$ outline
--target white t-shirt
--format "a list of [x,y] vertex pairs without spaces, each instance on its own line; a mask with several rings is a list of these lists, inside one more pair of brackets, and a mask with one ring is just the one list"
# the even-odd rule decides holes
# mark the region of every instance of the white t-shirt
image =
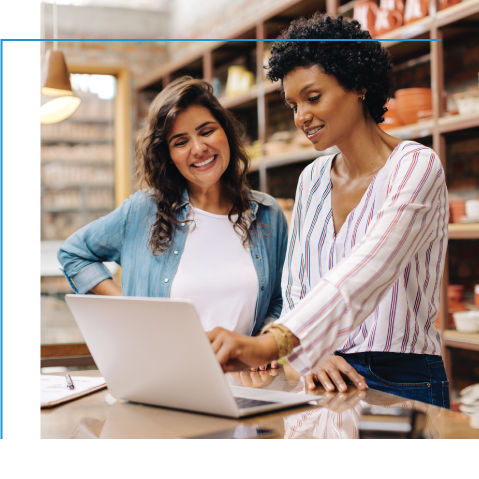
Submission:
[[194,220],[190,225],[183,253],[171,287],[170,298],[192,300],[199,315],[203,328],[207,331],[219,326],[229,330],[248,335],[252,332],[259,285],[250,250],[243,246],[241,237],[237,234],[227,216],[209,213],[190,206],[188,218]]

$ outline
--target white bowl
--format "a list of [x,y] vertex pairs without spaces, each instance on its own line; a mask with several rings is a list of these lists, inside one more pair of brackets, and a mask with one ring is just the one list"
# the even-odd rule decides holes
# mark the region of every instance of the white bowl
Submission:
[[455,321],[457,331],[470,333],[479,332],[479,311],[465,311],[453,313],[454,323]]
[[466,216],[469,218],[479,218],[479,200],[467,200],[465,203]]

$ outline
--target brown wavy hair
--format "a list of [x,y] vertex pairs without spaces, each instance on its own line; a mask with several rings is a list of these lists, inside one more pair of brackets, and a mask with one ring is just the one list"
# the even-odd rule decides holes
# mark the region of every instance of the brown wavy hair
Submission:
[[[178,114],[193,105],[201,105],[208,109],[224,130],[228,139],[230,150],[230,163],[221,178],[224,189],[233,205],[227,216],[242,239],[245,247],[251,243],[252,234],[246,213],[250,208],[248,197],[250,190],[246,175],[250,165],[250,161],[242,141],[244,130],[240,122],[227,110],[219,102],[214,95],[212,86],[206,81],[184,76],[172,82],[158,94],[151,104],[145,127],[141,131],[136,141],[136,175],[140,182],[140,187],[147,185],[149,189],[149,195],[156,202],[157,208],[156,220],[152,226],[149,245],[154,255],[160,255],[170,247],[174,230],[180,222],[175,217],[176,208],[185,200],[182,195],[187,186],[185,179],[171,160],[167,140]],[[235,223],[232,219],[234,214],[239,215]]]

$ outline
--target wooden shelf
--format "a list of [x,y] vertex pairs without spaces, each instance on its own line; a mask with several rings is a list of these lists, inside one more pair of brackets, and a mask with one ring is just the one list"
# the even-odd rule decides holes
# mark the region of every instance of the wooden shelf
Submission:
[[479,14],[479,3],[475,0],[467,0],[443,10],[441,10],[436,14],[435,21],[438,27],[442,27],[467,18],[471,16]]
[[456,115],[445,117],[439,118],[438,123],[439,133],[446,133],[477,127],[479,126],[479,114],[474,114],[472,115]]
[[74,144],[109,144],[113,145],[114,144],[113,140],[88,139],[82,139],[60,138],[42,138],[41,144],[57,144],[61,143]]
[[404,39],[413,39],[430,32],[433,22],[430,16],[428,16],[421,19],[388,32],[379,37],[375,37],[376,40],[386,39],[390,38],[396,40],[392,41],[383,41],[382,44],[385,48],[389,48],[400,43]]
[[[42,213],[78,213],[84,210],[80,207],[42,207],[41,210]],[[109,212],[114,210],[114,206],[110,207],[106,207],[86,208],[86,212],[88,213],[105,212]]]
[[479,223],[451,223],[448,225],[449,233],[449,239],[479,239]]
[[228,109],[240,107],[245,106],[249,103],[253,106],[259,95],[263,89],[265,95],[273,93],[276,91],[279,92],[280,84],[279,82],[272,83],[270,82],[264,82],[261,84],[257,84],[250,88],[248,91],[233,97],[221,97],[219,100],[224,107]]
[[264,156],[253,160],[251,167],[249,171],[257,171],[262,167],[266,169],[289,165],[300,162],[312,161],[321,156],[328,156],[339,151],[337,148],[333,147],[329,149],[321,152],[316,151],[314,148],[304,148],[296,150],[291,150],[283,155],[273,156]]
[[429,120],[417,123],[409,125],[405,125],[398,128],[383,130],[390,135],[398,138],[402,140],[410,140],[424,138],[430,136],[432,136],[433,132],[434,124],[433,120]]
[[[428,120],[409,125],[405,125],[397,128],[384,130],[388,134],[403,140],[410,140],[423,138],[434,135],[434,120]],[[477,113],[472,115],[455,115],[439,118],[438,123],[438,130],[440,134],[449,133],[479,126],[479,116]]]
[[445,346],[464,349],[474,350],[479,351],[479,333],[463,333],[456,330],[445,330],[442,334],[442,339]]
[[64,189],[78,189],[82,188],[95,189],[114,189],[113,183],[106,184],[102,183],[94,184],[96,183],[74,183],[52,182],[43,182],[42,187],[46,189],[57,189],[55,190]]
[[54,164],[69,166],[82,166],[89,167],[93,166],[98,167],[114,167],[114,162],[100,161],[94,162],[96,161],[80,161],[58,160],[43,160],[40,165],[44,166]]

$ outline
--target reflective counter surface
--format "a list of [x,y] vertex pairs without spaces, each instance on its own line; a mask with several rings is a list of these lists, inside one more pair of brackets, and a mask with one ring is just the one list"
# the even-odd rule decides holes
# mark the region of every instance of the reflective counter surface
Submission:
[[[289,439],[304,438],[336,438],[340,439],[359,438],[359,422],[362,410],[379,406],[392,407],[422,411],[425,415],[422,438],[479,438],[479,430],[470,426],[470,418],[466,415],[372,390],[360,391],[349,385],[346,393],[330,393],[319,387],[314,391],[309,392],[314,403],[237,420],[127,402],[113,398],[107,388],[89,395],[53,408],[41,410],[41,439],[79,438],[87,439],[128,438],[183,438],[208,435],[221,432],[220,437],[248,437],[251,429],[270,430],[264,437]],[[297,392],[305,392],[304,384],[298,373],[287,364],[276,369],[263,372],[247,372],[228,374],[228,382],[233,385]],[[73,379],[77,376],[100,376],[100,371],[79,371],[70,373]]]

